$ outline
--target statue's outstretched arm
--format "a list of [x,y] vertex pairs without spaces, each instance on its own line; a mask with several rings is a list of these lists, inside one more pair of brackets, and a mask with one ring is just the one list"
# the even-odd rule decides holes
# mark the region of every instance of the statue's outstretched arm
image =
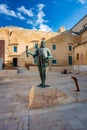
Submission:
[[29,54],[33,56],[34,56],[34,52],[32,52],[28,51],[27,54]]
[[28,58],[29,54],[33,56],[34,58],[36,56],[36,52],[31,52],[28,50],[28,46],[26,46],[26,54]]

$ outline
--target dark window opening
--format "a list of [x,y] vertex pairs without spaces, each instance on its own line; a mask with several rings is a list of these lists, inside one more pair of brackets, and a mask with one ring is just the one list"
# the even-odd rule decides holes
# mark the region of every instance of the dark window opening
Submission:
[[55,50],[56,50],[56,45],[52,45],[52,49]]
[[13,66],[16,67],[17,67],[17,58],[13,58]]
[[38,47],[38,43],[35,43],[34,47],[37,49]]
[[77,60],[79,60],[79,53],[77,53]]
[[57,64],[57,61],[56,60],[52,60],[52,64]]
[[17,52],[17,46],[13,46],[13,52]]
[[71,65],[72,65],[72,56],[68,56],[68,64]]
[[69,46],[69,51],[73,50],[72,49],[72,46]]

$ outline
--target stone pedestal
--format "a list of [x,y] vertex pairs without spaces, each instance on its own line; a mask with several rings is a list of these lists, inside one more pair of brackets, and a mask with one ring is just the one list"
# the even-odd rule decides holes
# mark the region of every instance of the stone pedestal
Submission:
[[50,87],[45,88],[41,88],[33,86],[32,86],[31,90],[29,92],[29,108],[31,109],[35,109],[40,108],[53,106],[64,103],[64,100],[68,98],[68,97],[65,93],[61,91],[56,88]]

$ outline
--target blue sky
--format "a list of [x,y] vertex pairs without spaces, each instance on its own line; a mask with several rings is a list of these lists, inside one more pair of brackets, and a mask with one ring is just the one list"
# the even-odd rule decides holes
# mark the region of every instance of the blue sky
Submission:
[[0,0],[0,27],[11,26],[23,27],[24,28],[37,30],[46,31],[50,31],[57,32],[61,26],[65,26],[66,30],[68,30],[74,26],[77,22],[87,14],[87,0]]

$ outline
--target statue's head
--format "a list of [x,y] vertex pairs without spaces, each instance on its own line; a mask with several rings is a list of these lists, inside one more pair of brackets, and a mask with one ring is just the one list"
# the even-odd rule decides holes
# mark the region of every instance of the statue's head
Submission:
[[40,47],[43,48],[45,47],[45,43],[43,39],[41,42],[41,43]]

